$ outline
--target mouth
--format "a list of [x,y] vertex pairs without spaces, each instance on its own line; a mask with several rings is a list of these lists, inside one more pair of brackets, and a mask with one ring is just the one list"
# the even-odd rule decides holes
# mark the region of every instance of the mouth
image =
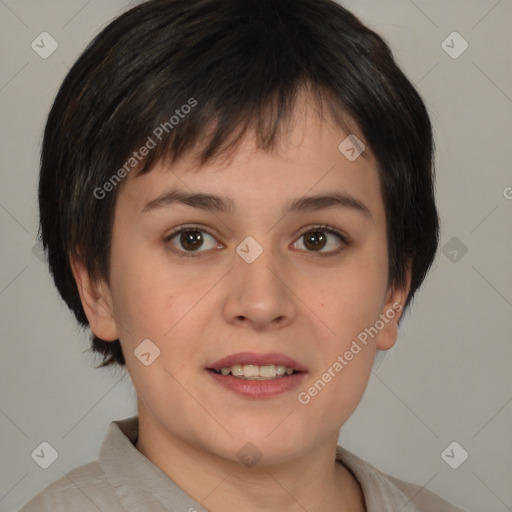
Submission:
[[260,378],[267,379],[279,378],[296,373],[307,372],[307,368],[299,362],[288,356],[278,353],[271,353],[261,354],[250,352],[240,352],[223,358],[208,365],[206,369],[225,376],[230,374],[236,377],[251,379],[256,379]]
[[258,398],[271,397],[285,392],[295,387],[301,382],[308,372],[305,366],[285,355],[275,353],[261,354],[245,352],[231,355],[208,365],[205,370],[217,383],[233,392],[245,397]]

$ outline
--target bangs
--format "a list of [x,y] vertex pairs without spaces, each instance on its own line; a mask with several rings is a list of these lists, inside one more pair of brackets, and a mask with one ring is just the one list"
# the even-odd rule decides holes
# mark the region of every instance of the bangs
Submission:
[[[185,156],[198,165],[194,168],[198,170],[206,163],[219,159],[228,160],[235,152],[248,135],[253,135],[256,150],[271,152],[275,150],[283,143],[287,133],[293,128],[293,122],[298,106],[303,98],[307,103],[307,108],[312,107],[321,119],[332,123],[346,134],[360,132],[343,108],[332,103],[332,96],[325,92],[311,89],[311,84],[299,84],[291,90],[279,91],[263,105],[264,97],[255,98],[255,102],[252,106],[247,104],[238,110],[221,105],[210,119],[202,119],[201,112],[189,114],[184,120],[176,123],[178,116],[174,115],[157,126],[147,138],[146,132],[140,134],[136,147],[149,149],[146,157],[137,165],[136,176],[148,173],[158,162],[163,161],[169,166]],[[199,101],[192,97],[189,101],[195,103]],[[366,153],[361,154],[366,158]]]

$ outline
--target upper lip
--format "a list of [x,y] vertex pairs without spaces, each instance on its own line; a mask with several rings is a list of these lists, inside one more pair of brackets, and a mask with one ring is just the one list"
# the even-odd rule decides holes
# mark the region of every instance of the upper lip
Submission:
[[262,366],[269,365],[284,366],[288,368],[291,368],[296,371],[307,371],[307,368],[292,358],[280,353],[270,353],[260,354],[252,352],[242,352],[238,353],[232,354],[207,365],[207,369],[213,369],[219,371],[223,368],[232,366],[237,364],[244,365],[251,365]]

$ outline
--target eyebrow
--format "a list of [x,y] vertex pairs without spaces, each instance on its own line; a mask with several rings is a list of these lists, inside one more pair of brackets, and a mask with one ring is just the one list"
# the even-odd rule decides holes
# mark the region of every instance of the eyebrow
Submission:
[[[190,193],[178,190],[172,190],[152,200],[145,205],[141,213],[143,213],[170,206],[174,204],[182,204],[205,211],[232,214],[235,210],[235,204],[232,199],[215,195],[202,193]],[[307,196],[292,200],[284,208],[283,214],[292,213],[302,213],[321,210],[336,207],[342,207],[354,210],[371,220],[374,220],[368,207],[358,199],[345,193],[330,193],[312,196]]]

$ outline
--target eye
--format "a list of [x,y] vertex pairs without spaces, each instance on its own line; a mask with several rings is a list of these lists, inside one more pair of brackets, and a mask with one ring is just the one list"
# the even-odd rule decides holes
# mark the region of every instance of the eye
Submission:
[[319,226],[310,227],[300,235],[299,239],[300,240],[291,245],[295,249],[304,249],[309,252],[315,252],[322,256],[328,256],[338,254],[345,247],[349,245],[347,237],[335,229],[327,225],[321,225]]
[[194,226],[182,226],[166,237],[164,241],[171,244],[173,247],[171,250],[177,253],[181,256],[195,256],[200,254],[193,254],[195,253],[201,253],[215,248],[219,246],[215,238],[204,230]]
[[[331,256],[337,254],[349,245],[348,238],[331,226],[324,225],[310,227],[303,231],[298,240],[292,244],[292,248],[316,253],[320,256]],[[181,226],[164,238],[165,243],[171,245],[170,250],[176,253],[180,256],[189,257],[200,256],[200,254],[216,248],[222,247],[213,236],[203,229],[198,226]]]

